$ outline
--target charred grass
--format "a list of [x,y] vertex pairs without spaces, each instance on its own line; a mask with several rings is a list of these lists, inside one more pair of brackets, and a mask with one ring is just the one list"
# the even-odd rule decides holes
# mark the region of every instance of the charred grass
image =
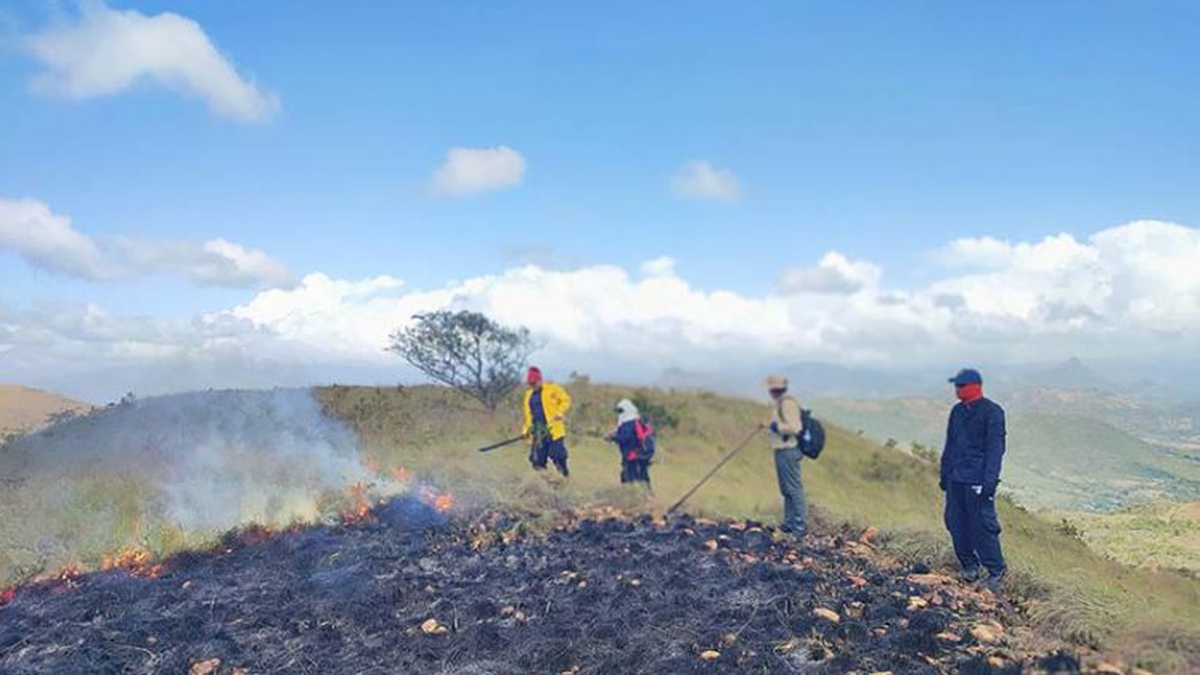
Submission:
[[[1177,574],[1131,569],[1096,554],[1081,540],[1010,501],[1000,504],[1005,549],[1012,568],[1008,591],[1024,606],[1034,629],[1085,644],[1104,644],[1120,651],[1130,664],[1199,664],[1189,646],[1200,633],[1200,583]],[[327,409],[362,431],[367,451],[385,464],[402,464],[444,479],[458,490],[477,493],[485,503],[522,504],[532,479],[522,448],[516,447],[481,456],[472,449],[510,434],[519,424],[516,401],[492,416],[473,408],[448,391],[425,387],[396,389],[335,387],[321,391]],[[590,502],[613,498],[617,471],[617,454],[600,438],[610,423],[612,403],[633,393],[670,412],[677,427],[660,431],[660,455],[653,469],[654,493],[643,508],[661,510],[694,484],[746,430],[765,416],[766,407],[753,402],[694,393],[628,389],[580,381],[567,383],[574,399],[570,444],[573,476],[568,486],[550,487],[557,500]],[[810,503],[827,522],[880,528],[889,551],[909,563],[947,569],[952,562],[942,522],[941,501],[933,465],[922,459],[886,449],[855,434],[830,427],[829,448],[819,461],[803,463],[803,472]],[[692,499],[688,509],[697,514],[775,521],[779,507],[771,456],[762,444],[753,444]],[[1147,637],[1162,634],[1173,639],[1147,642]]]
[[[229,534],[208,551],[177,554],[152,578],[117,570],[26,585],[0,612],[0,672],[187,672],[199,663],[218,664],[219,672],[473,672],[477,673],[748,672],[1012,672],[1044,662],[1045,655],[1025,653],[1006,630],[1015,618],[990,596],[873,557],[869,545],[836,535],[816,537],[799,546],[755,522],[718,522],[686,516],[666,520],[624,515],[614,509],[559,512],[541,528],[528,528],[536,514],[506,510],[480,512],[448,522],[417,500],[401,499],[379,506],[367,520],[347,526],[317,526],[273,532],[256,527]],[[990,625],[991,638],[973,631]]]

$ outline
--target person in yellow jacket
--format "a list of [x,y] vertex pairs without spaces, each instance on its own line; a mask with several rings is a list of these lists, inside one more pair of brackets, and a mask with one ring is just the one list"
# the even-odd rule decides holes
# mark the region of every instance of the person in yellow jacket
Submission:
[[568,476],[565,416],[571,405],[571,398],[563,387],[555,383],[544,382],[540,368],[530,366],[527,376],[528,389],[524,398],[524,423],[522,435],[531,441],[530,462],[535,470],[545,470],[549,458],[563,477]]

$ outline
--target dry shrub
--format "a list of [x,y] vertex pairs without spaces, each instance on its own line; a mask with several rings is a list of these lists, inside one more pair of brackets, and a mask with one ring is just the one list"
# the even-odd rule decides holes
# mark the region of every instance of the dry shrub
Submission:
[[1103,594],[1069,586],[1060,586],[1042,598],[1031,600],[1029,604],[1029,615],[1034,624],[1047,632],[1081,644],[1098,647],[1120,626],[1126,623],[1123,619],[1119,601]]

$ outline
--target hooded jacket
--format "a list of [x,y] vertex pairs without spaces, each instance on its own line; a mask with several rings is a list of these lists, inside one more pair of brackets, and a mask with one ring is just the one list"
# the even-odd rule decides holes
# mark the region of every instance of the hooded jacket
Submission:
[[1006,448],[1006,430],[1004,410],[999,405],[987,398],[980,398],[971,402],[961,402],[955,405],[949,417],[945,447],[941,459],[941,478],[944,483],[955,482],[977,485],[996,483],[1000,480],[1003,456]]
[[[571,405],[571,398],[565,389],[560,385],[550,382],[543,382],[540,388],[541,403],[546,418],[551,440],[556,441],[565,437],[566,433],[565,416]],[[534,425],[533,414],[530,403],[534,392],[534,388],[529,388],[525,393],[523,403],[524,419],[523,434],[527,435],[531,433]]]
[[635,458],[642,452],[642,442],[637,430],[637,423],[639,419],[639,412],[635,405],[627,399],[622,399],[616,406],[618,412],[617,421],[617,427],[613,434],[612,440],[617,445],[622,458],[628,459],[631,452]]

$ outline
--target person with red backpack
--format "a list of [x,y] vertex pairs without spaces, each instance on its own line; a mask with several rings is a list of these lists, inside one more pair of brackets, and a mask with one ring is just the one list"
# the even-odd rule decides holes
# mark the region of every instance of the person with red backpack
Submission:
[[644,483],[645,487],[650,488],[649,466],[652,460],[655,448],[654,431],[652,426],[641,419],[637,407],[628,399],[623,399],[617,403],[614,411],[617,415],[617,428],[605,437],[616,444],[620,453],[622,466],[621,483]]

